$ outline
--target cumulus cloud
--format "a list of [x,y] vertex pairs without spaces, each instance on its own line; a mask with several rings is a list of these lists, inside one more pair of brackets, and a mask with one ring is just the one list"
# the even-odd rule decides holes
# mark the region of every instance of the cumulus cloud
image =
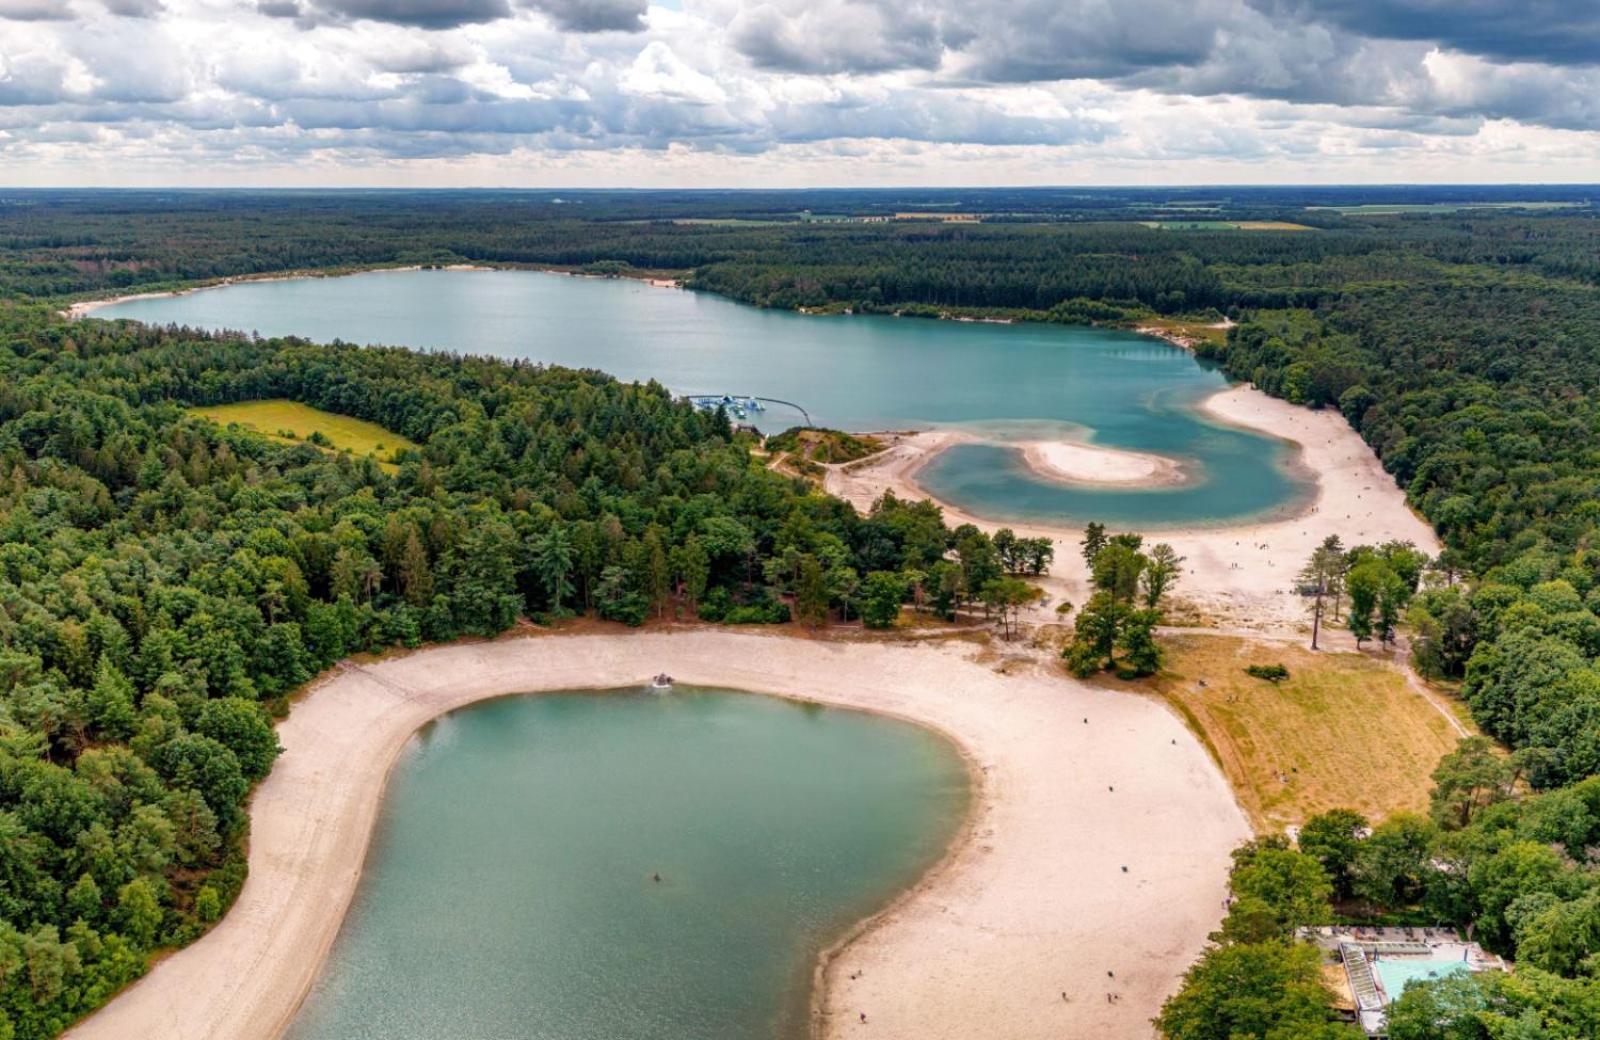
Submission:
[[649,169],[692,171],[695,156],[735,156],[745,165],[786,159],[836,183],[867,167],[936,184],[943,161],[981,181],[985,165],[1050,180],[1050,170],[1157,169],[1201,179],[1235,163],[1325,172],[1331,163],[1369,157],[1403,181],[1406,161],[1436,169],[1441,154],[1505,162],[1591,162],[1600,147],[1600,28],[1594,4],[1534,0],[1188,0],[695,0],[647,7],[646,0],[0,0],[0,156],[9,175],[55,163],[97,164],[116,175],[141,164],[204,169],[300,162],[311,155],[331,171],[518,155],[517,169],[581,165],[587,156],[653,155]]
[[941,12],[936,6],[912,0],[897,4],[881,0],[788,0],[782,3],[764,3],[738,12],[730,25],[732,44],[758,67],[792,72],[815,73],[873,73],[906,68],[933,69],[939,66],[946,42]]

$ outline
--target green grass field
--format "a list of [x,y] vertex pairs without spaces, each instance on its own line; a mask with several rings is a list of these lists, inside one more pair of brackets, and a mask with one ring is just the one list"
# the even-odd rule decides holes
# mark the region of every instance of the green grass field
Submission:
[[275,399],[188,409],[191,414],[206,418],[222,425],[236,424],[283,443],[307,443],[313,433],[319,433],[330,442],[326,449],[361,456],[372,455],[387,471],[394,472],[399,468],[391,461],[397,451],[419,447],[415,443],[376,424],[321,410],[291,400]]

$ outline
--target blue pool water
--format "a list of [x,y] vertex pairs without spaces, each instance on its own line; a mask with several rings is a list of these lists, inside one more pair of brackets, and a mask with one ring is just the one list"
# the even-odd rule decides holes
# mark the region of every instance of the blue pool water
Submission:
[[1406,986],[1413,982],[1429,981],[1468,971],[1468,966],[1464,961],[1419,959],[1393,959],[1378,957],[1374,969],[1388,998],[1392,1001],[1398,999]]

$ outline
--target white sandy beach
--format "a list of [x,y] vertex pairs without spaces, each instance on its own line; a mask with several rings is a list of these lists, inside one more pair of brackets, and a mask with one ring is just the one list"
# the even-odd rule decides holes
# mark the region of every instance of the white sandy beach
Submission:
[[[1271,397],[1248,386],[1236,386],[1209,397],[1201,407],[1215,420],[1291,441],[1298,446],[1298,465],[1312,476],[1316,490],[1293,517],[1250,524],[1151,531],[1147,540],[1169,542],[1187,561],[1176,595],[1219,626],[1281,631],[1299,629],[1305,622],[1303,602],[1292,590],[1293,579],[1315,546],[1330,534],[1338,534],[1347,545],[1407,539],[1432,555],[1442,547],[1429,525],[1413,513],[1371,449],[1335,410],[1314,411]],[[940,430],[892,437],[889,449],[861,463],[829,469],[826,489],[864,509],[887,489],[906,499],[931,498],[916,482],[916,473],[941,451],[963,437],[958,431]],[[971,522],[988,531],[1009,525],[1020,534],[1051,537],[1058,544],[1052,575],[1042,583],[1049,594],[1081,605],[1087,597],[1087,573],[1078,548],[1083,533],[1078,525],[994,521],[941,502],[951,523]]]
[[639,684],[663,667],[685,682],[756,690],[904,717],[939,730],[962,746],[980,786],[966,836],[928,879],[864,928],[826,963],[817,1021],[821,1037],[873,1035],[911,1040],[1071,1037],[1146,1038],[1151,1018],[1221,917],[1229,850],[1250,833],[1222,775],[1179,719],[1153,700],[1102,690],[1034,670],[1002,676],[968,643],[907,644],[820,640],[697,629],[643,634],[534,636],[439,648],[336,672],[305,695],[278,729],[286,751],[254,797],[248,880],[238,901],[212,933],[175,955],[66,1036],[82,1040],[269,1040],[282,1033],[314,978],[354,893],[389,767],[417,728],[444,712],[487,697],[526,691]]

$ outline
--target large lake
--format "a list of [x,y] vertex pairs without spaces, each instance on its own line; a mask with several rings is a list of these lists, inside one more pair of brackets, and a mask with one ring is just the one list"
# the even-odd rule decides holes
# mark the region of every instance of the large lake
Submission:
[[[1294,506],[1309,489],[1288,467],[1289,447],[1283,442],[1208,421],[1195,411],[1197,402],[1226,385],[1224,377],[1183,351],[1151,338],[1121,331],[1061,326],[984,324],[868,316],[819,317],[747,307],[713,295],[659,288],[633,281],[577,278],[529,271],[390,271],[344,277],[246,282],[176,297],[128,301],[96,311],[95,316],[356,342],[443,349],[596,368],[625,379],[655,379],[677,392],[755,395],[796,401],[820,424],[862,430],[952,425],[980,430],[992,441],[954,447],[923,470],[918,480],[934,494],[980,515],[1006,519],[1105,522],[1144,528],[1256,519]],[[1063,485],[1031,476],[1007,439],[1088,434],[1098,444],[1183,458],[1198,479],[1173,489],[1124,490]],[[798,414],[775,405],[760,421],[771,430],[800,422]]]
[[446,716],[415,737],[392,775],[358,893],[324,970],[288,1036],[292,1040],[510,1040],[740,1040],[804,1037],[812,972],[818,953],[861,919],[886,905],[938,861],[962,823],[970,795],[964,763],[953,745],[927,731],[895,720],[747,694],[681,687],[666,696],[643,691],[538,695],[489,702]]

